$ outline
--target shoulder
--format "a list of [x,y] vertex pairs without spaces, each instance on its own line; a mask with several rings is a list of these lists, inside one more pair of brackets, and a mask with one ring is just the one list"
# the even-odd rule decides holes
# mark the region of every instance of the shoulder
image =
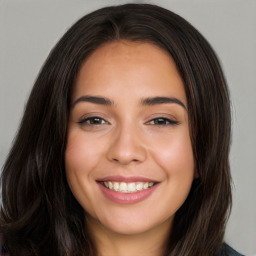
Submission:
[[0,256],[7,256],[7,255],[3,247],[1,247],[0,250]]
[[236,251],[228,245],[225,243],[224,242],[221,256],[245,256],[241,254]]
[[4,247],[1,246],[0,249],[0,256],[8,256],[8,255],[5,250]]
[[3,244],[2,243],[2,236],[0,233],[0,256],[8,256],[8,254],[7,254],[5,249],[4,248]]

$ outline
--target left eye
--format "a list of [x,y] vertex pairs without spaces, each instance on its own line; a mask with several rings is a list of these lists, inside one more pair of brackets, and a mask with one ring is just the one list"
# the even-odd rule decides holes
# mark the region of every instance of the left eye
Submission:
[[100,125],[105,124],[108,122],[102,118],[98,117],[87,117],[89,118],[85,118],[78,122],[79,124],[88,125]]
[[171,119],[166,118],[162,118],[162,117],[160,118],[156,118],[149,121],[148,124],[153,125],[163,126],[166,125],[173,125],[178,124],[178,122]]

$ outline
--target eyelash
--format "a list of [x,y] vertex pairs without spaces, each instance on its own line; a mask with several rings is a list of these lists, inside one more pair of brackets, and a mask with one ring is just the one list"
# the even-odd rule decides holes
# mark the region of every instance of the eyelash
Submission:
[[[109,122],[108,122],[104,119],[100,117],[96,116],[92,116],[94,117],[88,117],[81,119],[83,120],[78,121],[78,124],[92,126],[96,126],[105,124],[109,124]],[[102,121],[105,123],[99,123],[99,121],[103,122]],[[94,121],[96,121],[96,123],[91,123]]]
[[[95,116],[91,117],[83,118],[82,120],[78,121],[78,124],[92,126],[96,126],[110,124],[110,123],[106,121],[106,120],[102,118],[97,116]],[[159,118],[155,118],[147,122],[146,124],[150,125],[163,126],[167,126],[178,125],[179,123],[180,122],[171,119],[162,117],[157,117]],[[152,123],[153,122],[155,123]]]
[[[167,126],[178,125],[179,123],[179,122],[172,119],[161,117],[157,117],[159,118],[155,118],[151,120],[148,122],[146,123],[150,125],[163,126]],[[153,124],[152,123],[152,122],[157,122]]]

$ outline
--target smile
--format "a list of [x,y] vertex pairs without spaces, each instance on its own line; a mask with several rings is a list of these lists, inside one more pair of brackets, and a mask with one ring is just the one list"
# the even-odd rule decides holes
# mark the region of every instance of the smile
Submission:
[[110,190],[123,193],[134,193],[140,191],[146,190],[150,188],[156,184],[153,182],[125,182],[109,181],[105,181],[101,183],[103,184],[102,185]]

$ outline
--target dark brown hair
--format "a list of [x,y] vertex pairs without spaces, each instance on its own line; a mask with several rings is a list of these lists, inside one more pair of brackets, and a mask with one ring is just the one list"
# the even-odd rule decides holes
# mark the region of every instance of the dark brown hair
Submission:
[[230,105],[228,91],[224,77],[216,55],[209,44],[199,32],[180,16],[158,6],[145,4],[129,4],[120,6],[109,7],[98,10],[83,17],[68,30],[51,52],[36,81],[28,101],[24,115],[15,141],[4,166],[1,179],[2,199],[0,218],[0,230],[3,244],[10,255],[62,255],[68,256],[85,255],[90,256],[95,253],[84,220],[84,211],[72,194],[66,181],[64,160],[69,112],[70,93],[78,72],[83,62],[92,52],[105,43],[122,39],[136,41],[150,42],[164,49],[172,56],[184,83],[188,106],[190,132],[198,178],[194,180],[189,196],[183,205],[176,214],[165,255],[192,256],[215,256],[220,255],[225,227],[231,204],[231,180],[228,160],[230,141]]

